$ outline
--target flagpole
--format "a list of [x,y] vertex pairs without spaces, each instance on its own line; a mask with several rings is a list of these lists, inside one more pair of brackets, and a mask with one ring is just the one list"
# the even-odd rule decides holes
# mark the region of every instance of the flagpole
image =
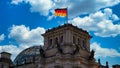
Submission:
[[68,6],[66,9],[67,13],[66,20],[66,24],[68,24]]

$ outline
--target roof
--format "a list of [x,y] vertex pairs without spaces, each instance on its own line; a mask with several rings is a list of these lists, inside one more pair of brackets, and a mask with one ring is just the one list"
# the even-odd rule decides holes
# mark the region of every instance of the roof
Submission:
[[20,53],[18,54],[14,61],[15,64],[19,64],[20,65],[25,63],[25,61],[27,61],[31,62],[35,59],[33,58],[36,57],[40,55],[39,48],[40,50],[40,46],[33,46],[24,50]]
[[77,27],[78,26],[73,26],[72,24],[66,23],[66,24],[56,27],[55,27],[51,29],[46,30],[45,34],[46,33],[47,33],[61,28],[68,27],[72,27],[83,32],[88,33],[88,32],[82,29]]
[[10,53],[6,52],[1,52],[0,54],[4,54],[3,53],[11,55]]

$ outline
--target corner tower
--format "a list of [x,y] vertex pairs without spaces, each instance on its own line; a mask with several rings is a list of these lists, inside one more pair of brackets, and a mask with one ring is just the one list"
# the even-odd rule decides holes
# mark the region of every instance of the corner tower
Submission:
[[49,29],[43,34],[44,38],[44,43],[45,47],[49,47],[48,48],[52,46],[54,47],[56,44],[57,41],[60,45],[80,45],[78,46],[83,47],[81,48],[87,51],[90,51],[90,39],[91,37],[88,32],[83,30],[76,27],[71,24],[64,24],[66,25],[55,27],[57,28]]
[[1,52],[0,55],[0,68],[12,68],[13,64],[11,58],[11,54],[7,52]]
[[94,58],[94,51],[90,52],[90,39],[91,37],[88,32],[81,29],[77,27],[72,25],[73,24],[64,24],[64,25],[56,27],[57,28],[50,29],[48,30],[43,34],[44,38],[44,44],[43,48],[40,49],[41,55],[40,63],[39,67],[42,68],[94,68],[94,67],[96,68],[96,64]]

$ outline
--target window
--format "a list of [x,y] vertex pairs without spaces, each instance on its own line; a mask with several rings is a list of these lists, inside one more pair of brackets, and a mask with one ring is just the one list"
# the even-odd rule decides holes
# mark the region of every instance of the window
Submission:
[[53,66],[56,68],[64,68],[62,66],[56,65],[58,66]]
[[60,43],[63,43],[63,36],[61,36],[60,39]]
[[80,39],[80,44],[83,49],[84,49],[84,40],[82,39]]
[[74,66],[76,67],[72,67],[75,68],[82,68],[78,66]]
[[73,37],[73,42],[75,45],[75,40],[76,42],[74,35]]
[[2,63],[1,68],[4,68],[4,65]]
[[84,49],[86,49],[85,40],[83,40],[82,43]]
[[80,44],[80,39],[78,37],[78,44]]
[[85,44],[84,40],[82,42],[84,47],[84,42]]
[[49,44],[52,45],[52,39],[50,39]]
[[55,40],[55,44],[59,43],[58,42],[58,38],[56,36]]

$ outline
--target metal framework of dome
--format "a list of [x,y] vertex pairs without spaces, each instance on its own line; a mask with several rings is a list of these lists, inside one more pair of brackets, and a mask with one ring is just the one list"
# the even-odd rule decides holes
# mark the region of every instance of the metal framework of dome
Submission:
[[33,46],[24,50],[20,53],[18,54],[14,61],[15,64],[17,65],[21,65],[27,63],[32,63],[36,60],[35,59],[39,57],[40,53],[39,51],[40,47],[41,46]]

